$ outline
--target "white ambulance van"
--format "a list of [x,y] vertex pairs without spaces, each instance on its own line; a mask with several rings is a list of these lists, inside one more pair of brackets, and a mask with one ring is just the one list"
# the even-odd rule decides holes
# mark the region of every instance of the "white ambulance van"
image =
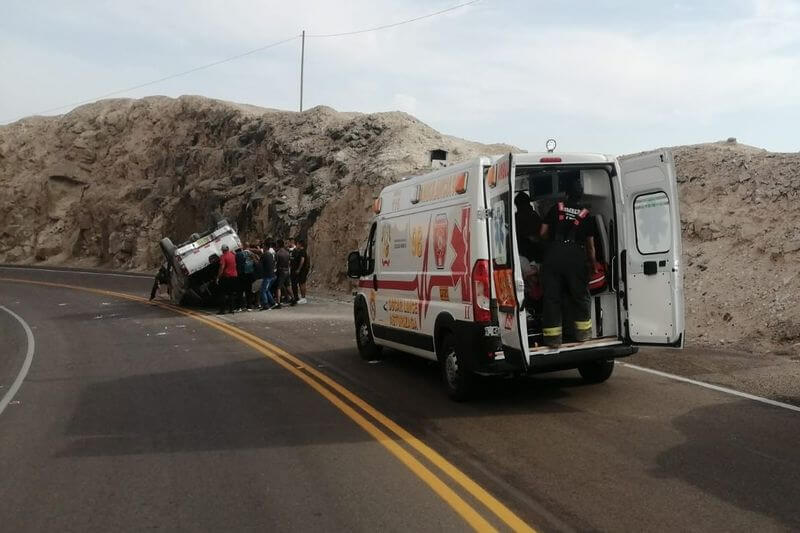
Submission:
[[[474,388],[475,375],[524,374],[577,368],[586,381],[598,383],[610,378],[615,359],[635,353],[640,345],[683,347],[684,327],[680,226],[676,178],[671,152],[663,150],[618,158],[599,154],[531,153],[479,158],[401,181],[383,189],[374,203],[375,216],[364,249],[348,256],[348,276],[359,280],[354,300],[356,339],[360,354],[367,359],[377,358],[385,346],[440,362],[448,394],[458,400],[467,398]],[[514,199],[519,192],[527,192],[536,211],[543,219],[550,208],[565,197],[566,180],[582,181],[585,206],[591,211],[587,222],[593,225],[597,260],[605,267],[606,277],[592,282],[592,340],[579,343],[566,341],[557,349],[542,345],[540,288],[534,287],[537,277],[524,276],[518,246]]]

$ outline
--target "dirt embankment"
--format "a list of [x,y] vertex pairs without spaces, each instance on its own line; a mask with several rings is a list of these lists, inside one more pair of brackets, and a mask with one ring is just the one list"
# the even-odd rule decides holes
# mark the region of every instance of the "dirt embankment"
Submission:
[[800,200],[800,153],[774,153],[734,143],[715,143],[675,148],[675,157],[679,177],[686,272],[685,284],[688,321],[688,337],[702,344],[721,345],[758,352],[772,350],[800,353]]
[[[331,290],[348,286],[342,270],[346,254],[364,238],[373,197],[384,185],[428,168],[430,150],[445,149],[453,161],[517,149],[506,145],[484,145],[440,134],[406,113],[341,113],[322,106],[300,113],[272,110],[192,96],[179,98],[153,97],[137,100],[108,100],[82,107],[56,118],[33,117],[0,128],[0,216],[5,222],[0,229],[0,262],[74,265],[153,271],[161,259],[157,243],[164,235],[179,241],[206,224],[212,211],[219,210],[236,223],[245,240],[300,234],[308,237],[314,266],[313,283]],[[674,148],[680,186],[686,272],[687,331],[691,343],[759,351],[800,352],[800,154],[777,154],[733,143],[718,143]]]

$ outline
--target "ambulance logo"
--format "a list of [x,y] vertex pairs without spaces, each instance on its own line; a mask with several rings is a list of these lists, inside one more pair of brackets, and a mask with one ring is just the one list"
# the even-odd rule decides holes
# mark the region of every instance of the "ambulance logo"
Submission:
[[368,306],[371,320],[375,320],[376,314],[376,292],[374,289],[370,291],[368,298]]
[[412,231],[411,236],[411,252],[412,256],[417,257],[422,257],[423,249],[423,230],[422,226],[415,226]]
[[391,262],[390,255],[391,247],[392,243],[391,230],[391,226],[389,223],[385,223],[382,225],[381,236],[381,262],[382,266],[389,266]]
[[435,264],[437,269],[444,269],[447,249],[448,225],[447,215],[445,213],[441,213],[436,216],[434,227],[434,256]]

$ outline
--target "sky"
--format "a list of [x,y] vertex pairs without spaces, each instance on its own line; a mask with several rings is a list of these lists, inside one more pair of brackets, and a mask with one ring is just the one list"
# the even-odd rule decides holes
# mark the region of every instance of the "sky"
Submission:
[[[80,102],[192,69],[307,32],[305,55],[304,109],[323,104],[341,111],[373,112],[399,110],[408,112],[441,132],[481,142],[504,142],[529,150],[542,150],[548,137],[557,139],[559,151],[629,153],[658,147],[716,141],[735,136],[739,142],[778,151],[800,151],[800,0],[592,1],[482,0],[437,16],[378,31],[335,37],[319,36],[386,25],[446,9],[467,0],[293,0],[289,2],[243,0],[0,0],[0,125],[28,115],[65,113]],[[280,109],[299,109],[300,38],[228,62],[120,94],[124,97],[194,94]]]

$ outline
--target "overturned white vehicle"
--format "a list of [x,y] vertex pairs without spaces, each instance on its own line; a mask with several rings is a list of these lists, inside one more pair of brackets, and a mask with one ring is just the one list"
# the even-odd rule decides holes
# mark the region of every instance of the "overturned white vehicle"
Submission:
[[219,266],[219,259],[222,253],[222,246],[226,245],[233,251],[241,248],[241,242],[235,229],[222,216],[215,216],[215,222],[212,228],[200,234],[195,233],[185,242],[177,246],[167,237],[159,242],[170,272],[170,291],[171,301],[176,304],[195,304],[212,301],[215,296],[216,287],[215,280]]

